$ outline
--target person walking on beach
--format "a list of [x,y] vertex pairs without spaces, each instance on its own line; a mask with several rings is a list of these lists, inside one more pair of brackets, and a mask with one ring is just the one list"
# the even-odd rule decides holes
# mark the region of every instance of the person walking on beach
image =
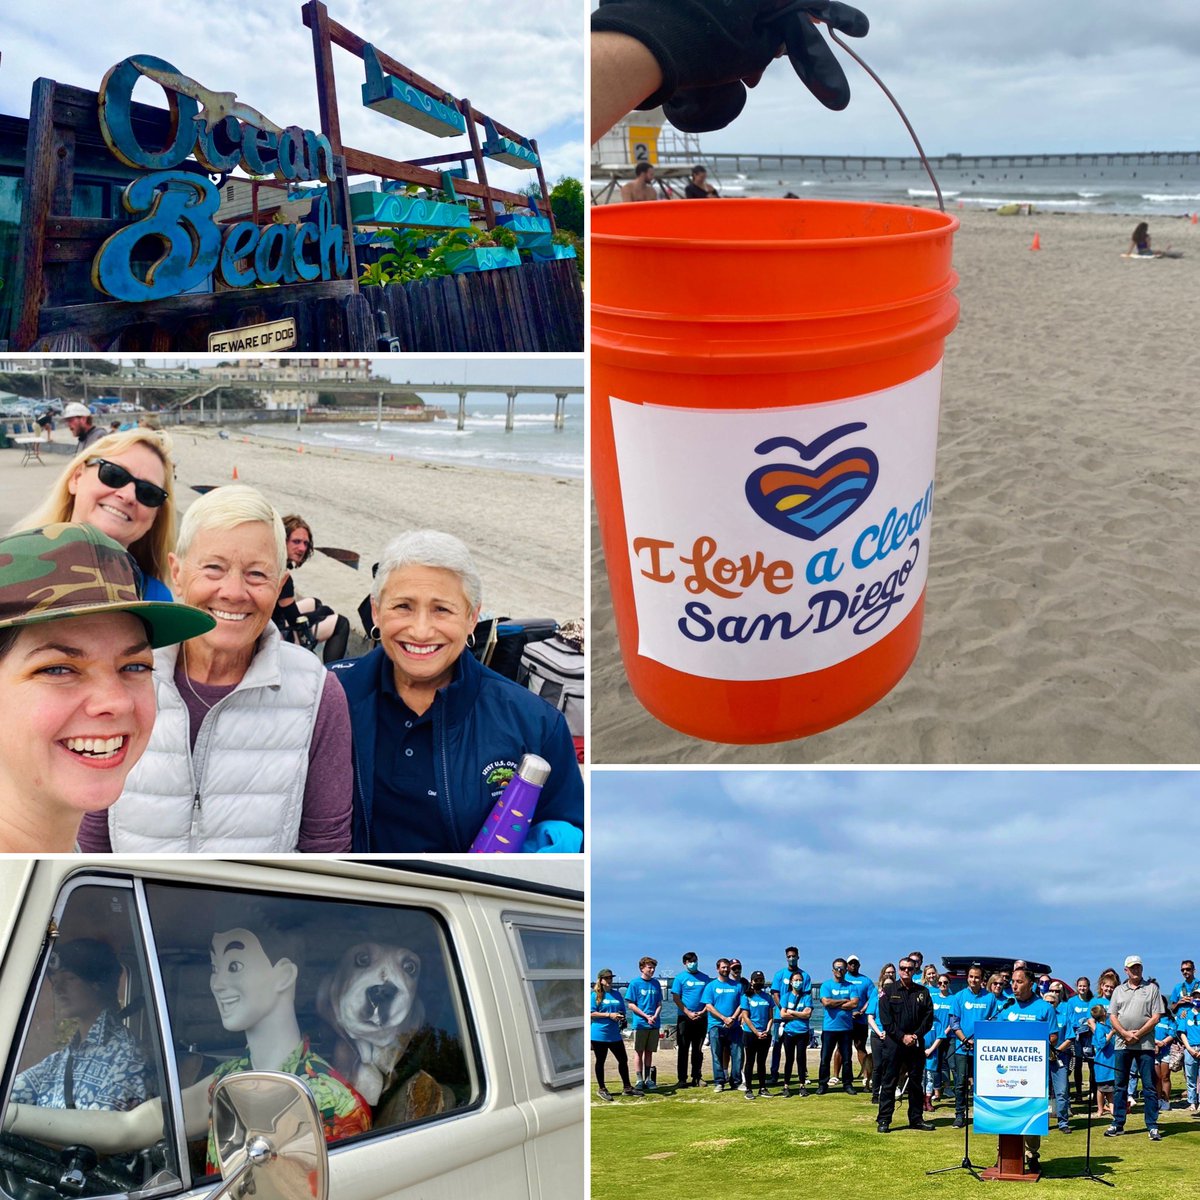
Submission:
[[706,1013],[702,998],[705,987],[712,978],[699,970],[697,954],[693,951],[684,953],[682,960],[684,972],[676,975],[671,984],[670,994],[679,1012],[676,1027],[678,1088],[702,1086],[703,1051],[707,1026]]
[[1144,968],[1140,956],[1130,955],[1124,962],[1127,979],[1114,990],[1109,1005],[1109,1020],[1116,1036],[1114,1060],[1115,1080],[1113,1122],[1105,1132],[1106,1138],[1124,1134],[1128,1102],[1128,1087],[1131,1075],[1136,1072],[1142,1083],[1145,1125],[1151,1141],[1162,1140],[1158,1125],[1158,1096],[1153,1067],[1155,1049],[1154,1030],[1165,1008],[1157,981],[1144,979]]
[[637,163],[634,179],[621,187],[621,200],[627,202],[653,201],[659,199],[654,185],[655,177],[655,169],[653,164],[647,161]]
[[655,1083],[652,1071],[653,1057],[658,1045],[661,1027],[662,987],[654,977],[658,963],[652,956],[643,956],[639,962],[639,978],[632,981],[627,987],[625,997],[626,1008],[632,1015],[630,1026],[634,1033],[634,1043],[636,1074],[635,1090],[654,1090]]
[[915,965],[911,958],[905,957],[898,962],[899,981],[885,985],[879,996],[880,1024],[885,1034],[877,1120],[878,1133],[889,1133],[895,1106],[897,1079],[902,1072],[907,1076],[908,1122],[910,1129],[931,1130],[935,1127],[923,1119],[922,1075],[925,1061],[923,1038],[934,1021],[932,998],[928,990],[914,980]]

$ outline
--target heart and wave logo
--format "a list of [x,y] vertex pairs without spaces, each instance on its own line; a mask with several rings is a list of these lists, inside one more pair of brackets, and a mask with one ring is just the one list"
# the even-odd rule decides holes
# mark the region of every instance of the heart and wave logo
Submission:
[[[878,475],[878,458],[869,448],[858,446],[841,450],[815,465],[803,466],[788,462],[771,463],[758,468],[747,478],[745,488],[747,500],[755,513],[774,528],[809,541],[815,541],[846,519],[864,503],[874,488]],[[790,437],[771,438],[755,447],[755,453],[765,455],[781,450],[794,450],[804,463],[810,463],[835,442],[867,428],[865,423],[857,422],[835,427],[809,444]]]

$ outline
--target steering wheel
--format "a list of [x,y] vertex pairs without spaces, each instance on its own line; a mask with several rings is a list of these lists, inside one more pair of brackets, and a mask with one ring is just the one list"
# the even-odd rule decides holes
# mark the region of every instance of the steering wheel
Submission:
[[[58,1195],[111,1194],[128,1192],[139,1183],[129,1172],[121,1169],[121,1159],[107,1159],[97,1164],[96,1152],[85,1146],[57,1147],[13,1133],[0,1134],[0,1168],[49,1187]],[[72,1188],[63,1184],[64,1176],[72,1165],[78,1173],[82,1186]]]

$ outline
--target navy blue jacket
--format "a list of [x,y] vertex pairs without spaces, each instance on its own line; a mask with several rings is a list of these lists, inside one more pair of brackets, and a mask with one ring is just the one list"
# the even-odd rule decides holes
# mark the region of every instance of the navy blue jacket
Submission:
[[[453,681],[438,692],[432,707],[435,783],[445,825],[456,832],[454,843],[438,848],[445,851],[467,851],[503,790],[495,773],[517,768],[524,752],[536,753],[548,761],[552,771],[541,793],[532,832],[545,822],[564,822],[582,831],[584,810],[583,783],[570,732],[562,714],[533,693],[479,663],[470,653],[463,653],[455,665]],[[369,654],[329,665],[347,695],[353,734],[354,784],[353,845],[354,852],[406,852],[406,846],[377,844],[372,835],[378,698],[382,671],[393,669],[383,650],[378,647]],[[578,845],[558,847],[577,851]]]

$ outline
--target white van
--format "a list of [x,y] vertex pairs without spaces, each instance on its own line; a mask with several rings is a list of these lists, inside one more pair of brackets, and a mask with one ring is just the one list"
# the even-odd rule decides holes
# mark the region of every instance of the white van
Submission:
[[0,860],[0,1056],[3,1060],[0,1192],[12,1200],[76,1200],[80,1196],[161,1197],[207,1194],[216,1182],[208,1106],[215,1080],[262,1064],[274,1040],[296,1045],[282,1069],[303,1079],[316,1099],[327,1142],[330,1200],[487,1196],[489,1200],[582,1197],[584,1184],[583,865],[562,860],[574,887],[553,886],[436,861],[347,862],[294,857],[263,861],[172,859],[132,861],[111,857]]

